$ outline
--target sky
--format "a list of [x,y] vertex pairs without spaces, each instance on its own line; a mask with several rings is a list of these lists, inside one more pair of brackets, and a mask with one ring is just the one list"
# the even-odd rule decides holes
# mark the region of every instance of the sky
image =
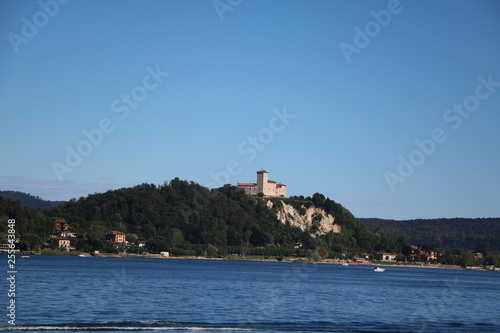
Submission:
[[50,200],[67,200],[97,192],[149,183],[160,185],[176,177],[214,188],[227,183],[256,182],[256,170],[268,170],[269,178],[287,185],[289,195],[312,196],[317,191],[348,208],[355,216],[395,219],[473,217],[500,217],[500,2],[493,0],[396,1],[260,0],[85,1],[51,0],[29,1],[4,0],[0,2],[0,115],[2,134],[0,149],[0,189],[22,191]]

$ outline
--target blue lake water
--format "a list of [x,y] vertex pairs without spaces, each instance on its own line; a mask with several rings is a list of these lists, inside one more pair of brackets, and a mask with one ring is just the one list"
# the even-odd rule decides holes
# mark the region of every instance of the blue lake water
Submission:
[[[388,267],[384,273],[373,272],[373,267],[267,262],[223,261],[168,259],[33,256],[26,260],[18,257],[16,283],[16,326],[8,326],[7,293],[9,287],[5,278],[0,286],[3,314],[0,330],[61,332],[66,331],[82,332],[139,331],[180,332],[192,331],[231,332],[247,331],[256,332],[500,332],[500,272],[495,272],[416,268]],[[0,256],[0,260],[7,266],[7,256]]]

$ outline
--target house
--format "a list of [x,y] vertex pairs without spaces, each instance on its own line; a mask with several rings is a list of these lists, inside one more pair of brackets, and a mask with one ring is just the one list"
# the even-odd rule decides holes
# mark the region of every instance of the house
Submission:
[[382,261],[395,261],[398,254],[394,253],[386,253],[378,252],[380,253],[376,253],[375,256],[376,259]]
[[54,228],[57,230],[68,230],[69,226],[69,224],[64,221],[66,220],[60,219],[58,220],[56,220],[52,223],[54,223]]
[[294,249],[298,249],[303,247],[304,244],[302,242],[298,242],[294,244]]
[[64,248],[69,249],[71,245],[70,244],[70,239],[65,237],[56,237],[52,239],[53,244],[60,248]]
[[126,243],[126,234],[120,231],[112,231],[105,234],[105,240],[109,242],[116,243]]
[[59,231],[56,235],[59,237],[71,238],[75,238],[76,237],[76,233],[75,232],[65,231]]
[[412,246],[411,244],[410,249],[411,247],[410,254],[420,254],[420,250],[417,246],[413,245]]
[[244,190],[246,194],[253,195],[257,195],[263,192],[264,196],[273,197],[286,197],[286,185],[268,179],[268,172],[265,170],[257,171],[257,183],[238,183],[237,187]]
[[437,253],[434,251],[425,251],[421,250],[420,253],[420,257],[422,258],[424,257],[426,261],[431,260],[437,260]]
[[148,241],[137,241],[136,243],[138,247],[145,247],[147,242]]

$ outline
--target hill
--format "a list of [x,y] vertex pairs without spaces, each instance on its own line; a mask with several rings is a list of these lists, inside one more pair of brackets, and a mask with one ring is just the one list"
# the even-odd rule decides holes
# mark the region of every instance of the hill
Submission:
[[16,201],[20,201],[23,206],[27,207],[45,209],[51,209],[65,203],[65,201],[51,201],[45,200],[37,196],[33,196],[33,195],[17,191],[0,191],[0,196],[9,199]]
[[[72,243],[78,250],[89,251],[99,249],[110,250],[104,238],[105,233],[114,230],[125,232],[129,241],[145,240],[150,251],[171,251],[175,253],[193,253],[202,246],[211,245],[222,251],[238,252],[243,248],[259,249],[263,248],[293,255],[295,242],[304,243],[304,250],[322,247],[331,252],[345,250],[353,251],[371,251],[378,243],[379,237],[368,231],[364,225],[357,221],[351,213],[341,205],[318,193],[311,197],[277,198],[266,198],[246,195],[244,191],[228,185],[218,189],[210,190],[193,182],[183,181],[176,178],[160,186],[146,184],[90,195],[85,198],[74,199],[49,211],[42,211],[24,207],[5,199],[0,202],[0,216],[17,216],[20,236],[34,235],[44,242],[54,233],[52,221],[57,218],[64,218],[70,225],[71,230],[79,235]],[[334,233],[330,226],[333,222],[341,228],[341,233]],[[294,216],[283,215],[285,211]]]
[[358,218],[369,230],[382,236],[388,237],[395,240],[399,239],[418,246],[422,246],[426,243],[434,243],[438,248],[471,250],[483,249],[487,251],[500,251],[500,218],[475,218],[427,219],[405,220],[401,221],[370,218]]

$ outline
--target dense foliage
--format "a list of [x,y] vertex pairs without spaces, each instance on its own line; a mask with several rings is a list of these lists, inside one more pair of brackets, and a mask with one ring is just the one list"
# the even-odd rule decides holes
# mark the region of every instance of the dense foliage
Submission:
[[500,251],[500,218],[479,218],[475,219],[457,218],[450,219],[422,219],[401,221],[377,219],[358,219],[371,231],[383,236],[397,240],[401,239],[411,244],[421,246],[427,242],[435,244],[437,248],[472,250],[476,248],[483,248],[487,251]]
[[[162,185],[144,184],[75,199],[51,209],[30,208],[12,200],[0,196],[0,242],[5,243],[8,219],[16,219],[16,232],[21,241],[20,250],[37,250],[55,246],[47,241],[55,235],[54,220],[63,219],[69,223],[71,232],[76,233],[76,237],[71,239],[71,246],[80,251],[118,252],[122,250],[105,241],[105,234],[112,230],[125,232],[130,243],[146,242],[146,248],[130,247],[129,252],[154,252],[169,251],[174,255],[199,255],[218,256],[231,254],[285,257],[292,256],[340,257],[345,250],[351,257],[358,254],[382,252],[403,253],[409,245],[417,245],[427,250],[448,249],[439,260],[444,263],[460,263],[468,254],[460,250],[479,252],[486,254],[499,250],[500,219],[458,219],[395,221],[374,219],[357,219],[343,206],[319,193],[315,193],[312,197],[270,198],[246,195],[244,191],[228,185],[218,189],[210,190],[193,182],[176,179]],[[342,232],[313,237],[316,226],[314,221],[311,229],[305,231],[280,222],[276,214],[284,203],[289,204],[303,215],[308,207],[314,206],[335,217],[335,223],[341,226]],[[303,244],[301,248],[293,248],[298,241]],[[270,199],[273,204],[271,209],[267,204]]]
[[17,191],[0,191],[0,196],[15,201],[20,201],[21,204],[26,207],[46,209],[51,209],[56,207],[66,202],[63,201],[51,201],[45,200],[37,196],[33,196],[33,195]]
[[[302,251],[319,249],[321,253],[345,250],[354,251],[369,251],[379,242],[379,237],[368,231],[347,209],[318,193],[306,198],[298,197],[287,199],[272,199],[279,207],[279,201],[284,200],[298,208],[314,206],[322,208],[328,213],[336,216],[336,222],[342,226],[342,234],[331,233],[314,239],[309,232],[281,223],[276,217],[276,212],[267,206],[268,198],[250,196],[235,187],[228,185],[218,189],[210,190],[195,183],[175,179],[160,186],[145,184],[75,199],[50,210],[39,210],[23,207],[20,203],[1,198],[4,205],[0,209],[4,221],[8,217],[17,219],[19,226],[18,233],[25,238],[24,233],[37,237],[24,247],[31,248],[47,241],[54,233],[53,220],[59,218],[65,219],[70,224],[70,230],[77,233],[77,237],[72,240],[72,246],[81,251],[103,250],[114,251],[105,240],[105,233],[115,229],[127,233],[127,240],[133,243],[139,240],[147,241],[147,249],[154,252],[167,251],[178,254],[193,254],[201,251],[199,245],[212,245],[222,252],[242,254],[242,252],[260,254],[263,247],[269,255],[294,254],[294,243],[299,242],[304,244]],[[5,236],[5,225],[0,230],[0,237]]]

